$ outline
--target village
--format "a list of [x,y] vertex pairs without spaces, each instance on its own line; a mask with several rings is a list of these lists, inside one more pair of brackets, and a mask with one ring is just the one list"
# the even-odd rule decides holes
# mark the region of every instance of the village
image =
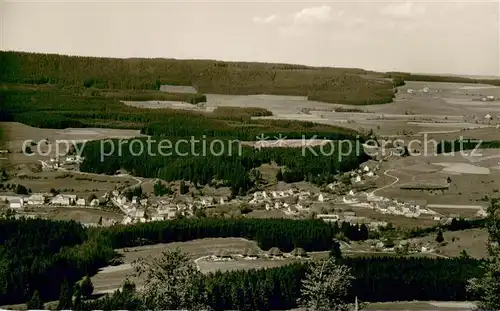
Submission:
[[[431,209],[426,208],[425,203],[419,203],[410,200],[405,202],[375,195],[375,191],[359,190],[356,186],[371,182],[379,177],[381,159],[376,165],[363,165],[358,169],[346,174],[349,180],[347,187],[343,182],[337,181],[322,188],[308,189],[300,189],[293,184],[279,183],[273,187],[238,197],[199,195],[185,195],[175,194],[157,197],[150,193],[137,195],[131,195],[129,191],[141,186],[142,181],[126,189],[118,189],[110,191],[99,197],[92,195],[84,197],[66,193],[33,193],[29,195],[14,195],[0,196],[0,200],[19,216],[38,217],[36,208],[77,208],[115,210],[124,216],[120,222],[105,217],[97,223],[86,223],[85,226],[110,226],[116,224],[128,225],[132,224],[175,219],[179,217],[194,217],[197,212],[225,206],[240,208],[244,205],[247,209],[271,212],[280,212],[283,218],[299,219],[307,217],[312,217],[329,222],[347,222],[355,224],[364,224],[373,230],[387,226],[389,222],[373,217],[358,215],[359,211],[372,211],[379,215],[391,215],[415,219],[424,218],[436,221],[450,221],[451,217],[443,217]],[[70,166],[81,161],[81,157],[69,156],[62,161],[53,158],[46,162],[41,161],[44,169],[67,171]],[[479,211],[478,216],[484,216],[485,212]],[[153,183],[161,182],[156,179]]]

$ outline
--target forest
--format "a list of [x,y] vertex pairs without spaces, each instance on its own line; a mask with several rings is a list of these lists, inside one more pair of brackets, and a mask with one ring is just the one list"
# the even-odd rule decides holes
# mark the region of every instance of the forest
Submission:
[[[244,237],[256,240],[264,250],[276,246],[287,252],[296,247],[302,247],[309,251],[318,250],[330,250],[335,233],[343,231],[347,237],[358,239],[368,238],[361,227],[344,225],[337,227],[315,220],[239,220],[207,219],[179,220],[104,228],[86,229],[76,222],[7,218],[0,221],[0,304],[22,303],[32,297],[34,291],[38,291],[43,301],[57,300],[62,284],[73,284],[85,276],[95,274],[98,268],[105,266],[115,257],[113,248],[142,245],[150,243],[164,243],[208,237]],[[419,258],[379,258],[343,258],[343,262],[352,268],[356,279],[352,293],[364,301],[426,300],[458,300],[473,299],[465,293],[465,280],[480,274],[480,261],[465,258],[449,259]],[[304,273],[305,265],[298,264],[279,268],[214,274],[206,277],[206,284],[214,307],[238,308],[244,302],[240,299],[249,299],[257,305],[264,304],[271,308],[286,309],[294,305],[300,280]],[[102,309],[104,304],[115,304],[113,309],[121,309],[119,302],[109,298],[90,303],[94,309]],[[235,297],[240,288],[246,295]]]
[[479,84],[485,84],[489,85],[500,86],[500,79],[477,79],[464,77],[454,76],[425,75],[419,74],[415,74],[400,72],[389,72],[385,74],[385,77],[395,79],[402,79],[405,81],[415,81],[438,82],[456,83]]
[[[249,175],[251,170],[263,164],[273,162],[280,166],[284,167],[283,177],[286,182],[296,182],[306,180],[316,184],[323,185],[334,181],[338,173],[348,171],[356,168],[368,159],[361,146],[359,141],[346,141],[327,147],[315,147],[310,149],[294,148],[266,148],[258,149],[226,140],[217,140],[219,146],[221,142],[224,147],[213,147],[210,138],[191,145],[187,141],[173,138],[168,139],[169,144],[174,147],[166,151],[164,141],[160,140],[150,141],[149,146],[145,137],[134,141],[123,141],[113,140],[88,142],[84,147],[82,154],[84,161],[80,166],[80,170],[87,172],[112,175],[122,168],[136,176],[152,178],[159,178],[167,181],[184,180],[203,185],[211,184],[215,180],[231,188],[234,195],[243,195],[254,186],[257,181]],[[140,152],[139,147],[148,145],[148,152]],[[190,131],[196,131],[196,124],[191,124]]]
[[463,140],[447,141],[442,141],[437,144],[436,150],[438,154],[447,153],[459,153],[468,150],[473,150],[472,154],[475,152],[480,153],[477,149],[495,149],[500,148],[500,141],[484,141],[473,139],[461,139]]
[[0,305],[26,302],[30,298],[35,290],[39,291],[41,298],[46,301],[58,299],[61,284],[65,282],[73,284],[85,276],[95,274],[99,268],[105,266],[115,257],[114,248],[137,246],[147,244],[175,242],[212,237],[243,237],[255,240],[264,250],[277,246],[284,251],[290,251],[296,247],[302,247],[308,250],[328,250],[331,246],[335,234],[342,232],[344,236],[354,239],[367,239],[369,230],[364,226],[352,226],[346,223],[340,227],[332,226],[318,220],[235,220],[213,219],[189,219],[147,223],[130,226],[117,226],[106,228],[86,229],[78,222],[55,221],[36,219],[18,219],[8,218],[0,220]]
[[334,68],[321,68],[282,64],[231,62],[225,62],[209,60],[141,59],[126,59],[68,56],[63,55],[0,51],[0,82],[22,84],[52,84],[63,85],[67,88],[74,88],[132,90],[157,90],[163,84],[194,86],[199,93],[246,95],[258,94],[306,96],[311,100],[342,104],[364,105],[390,103],[394,96],[394,83],[389,79],[384,79],[382,74],[358,69]]
[[[351,302],[356,295],[360,301],[371,302],[425,300],[446,301],[458,301],[471,300],[475,298],[466,292],[466,286],[467,280],[481,274],[480,261],[472,259],[452,259],[387,257],[361,258],[344,258],[341,262],[351,268],[355,278],[351,293]],[[300,294],[300,284],[306,272],[307,264],[295,263],[283,267],[243,271],[237,271],[222,273],[218,272],[207,275],[204,279],[205,287],[208,293],[208,305],[215,310],[288,310],[297,307],[296,301]],[[130,295],[123,295],[116,293],[102,299],[86,302],[80,309],[84,310],[141,309],[140,305],[135,304]]]

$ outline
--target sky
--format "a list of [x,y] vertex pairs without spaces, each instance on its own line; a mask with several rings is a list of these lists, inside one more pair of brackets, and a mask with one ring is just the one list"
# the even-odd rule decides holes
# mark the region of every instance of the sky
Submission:
[[404,71],[420,73],[500,76],[500,0],[466,1],[441,0],[437,1],[408,1],[402,0],[382,1],[358,0],[319,2],[303,1],[154,1],[36,1],[0,0],[0,50],[10,50],[77,55],[126,58],[131,57],[198,59],[212,59],[232,61],[258,61],[302,64],[316,66],[350,67],[381,71]]

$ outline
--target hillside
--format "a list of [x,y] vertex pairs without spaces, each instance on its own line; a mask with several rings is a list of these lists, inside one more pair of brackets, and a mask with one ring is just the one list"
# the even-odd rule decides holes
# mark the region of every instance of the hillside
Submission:
[[143,59],[125,59],[86,57],[3,51],[0,55],[0,83],[55,84],[76,88],[156,90],[162,85],[182,85],[193,86],[201,93],[245,95],[255,94],[288,95],[306,96],[312,100],[343,104],[378,104],[391,102],[393,97],[393,85],[390,79],[386,79],[380,74],[357,69],[331,68],[317,68],[298,65],[258,63],[226,62],[207,60]]

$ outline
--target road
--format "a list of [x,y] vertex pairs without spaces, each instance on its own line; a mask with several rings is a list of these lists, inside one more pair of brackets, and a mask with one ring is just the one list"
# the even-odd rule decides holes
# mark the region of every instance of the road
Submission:
[[399,182],[399,178],[393,175],[391,175],[387,172],[394,171],[396,171],[396,169],[389,169],[384,172],[384,175],[395,179],[393,183],[384,186],[380,188],[376,189],[369,194],[373,195],[377,192],[384,189],[391,187],[397,183]]

